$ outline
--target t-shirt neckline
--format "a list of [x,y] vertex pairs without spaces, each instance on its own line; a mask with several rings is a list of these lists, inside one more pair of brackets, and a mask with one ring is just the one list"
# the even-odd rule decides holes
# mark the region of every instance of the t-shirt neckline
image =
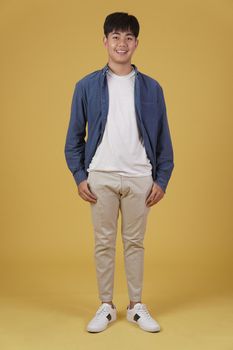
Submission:
[[108,73],[110,75],[115,78],[120,79],[127,79],[134,75],[135,74],[135,70],[136,69],[132,68],[131,72],[127,73],[129,74],[123,75],[119,75],[115,73],[109,68]]

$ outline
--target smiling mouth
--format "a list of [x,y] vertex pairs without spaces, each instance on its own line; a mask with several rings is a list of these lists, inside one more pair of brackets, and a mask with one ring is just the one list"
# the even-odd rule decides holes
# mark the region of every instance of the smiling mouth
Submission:
[[128,51],[124,50],[116,50],[117,54],[121,55],[125,55]]

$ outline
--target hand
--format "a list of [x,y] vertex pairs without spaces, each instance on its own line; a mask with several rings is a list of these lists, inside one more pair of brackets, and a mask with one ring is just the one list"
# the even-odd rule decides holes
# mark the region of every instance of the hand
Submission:
[[165,193],[159,185],[155,182],[154,183],[152,189],[146,200],[146,206],[149,207],[153,206],[155,204],[160,201],[163,197]]
[[87,180],[83,180],[83,181],[79,183],[78,188],[78,192],[81,197],[82,198],[86,201],[93,203],[96,203],[97,199],[97,197],[91,192],[87,182]]

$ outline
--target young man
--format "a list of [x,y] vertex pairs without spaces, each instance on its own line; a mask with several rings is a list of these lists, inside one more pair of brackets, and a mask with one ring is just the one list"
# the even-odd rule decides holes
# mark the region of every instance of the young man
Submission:
[[[103,68],[88,74],[76,83],[72,101],[70,121],[68,129],[65,147],[65,155],[68,166],[73,175],[78,187],[78,192],[83,200],[90,202],[94,229],[95,245],[95,258],[99,297],[102,302],[96,313],[87,326],[87,332],[100,332],[107,328],[108,324],[116,319],[116,307],[113,303],[113,294],[115,259],[115,247],[119,210],[121,211],[122,221],[121,233],[124,250],[125,269],[130,302],[127,308],[127,320],[137,324],[146,331],[156,332],[160,330],[160,326],[151,316],[145,304],[141,301],[143,277],[144,257],[144,248],[143,243],[146,226],[147,216],[151,207],[163,198],[174,166],[173,157],[173,150],[167,117],[164,97],[162,88],[156,80],[140,72],[135,65],[131,63],[132,56],[138,45],[139,24],[136,17],[123,12],[116,12],[107,16],[104,25],[104,36],[103,41],[108,53],[108,62]],[[86,139],[86,124],[88,124],[88,138]]]

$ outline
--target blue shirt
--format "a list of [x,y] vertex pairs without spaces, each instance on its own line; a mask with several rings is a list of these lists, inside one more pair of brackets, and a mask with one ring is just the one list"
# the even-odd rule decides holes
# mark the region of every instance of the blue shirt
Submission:
[[[64,151],[67,164],[72,174],[77,185],[88,177],[87,169],[103,136],[108,113],[109,99],[106,73],[109,68],[108,63],[102,68],[88,74],[78,81],[75,85],[71,106],[70,119],[67,132]],[[135,70],[135,79],[134,92],[135,108],[138,126],[140,134],[143,139],[146,153],[152,165],[152,175],[153,179],[165,192],[174,167],[173,147],[170,133],[163,90],[158,81],[139,71],[135,65],[131,64]],[[86,124],[88,127],[88,137],[86,137]]]

